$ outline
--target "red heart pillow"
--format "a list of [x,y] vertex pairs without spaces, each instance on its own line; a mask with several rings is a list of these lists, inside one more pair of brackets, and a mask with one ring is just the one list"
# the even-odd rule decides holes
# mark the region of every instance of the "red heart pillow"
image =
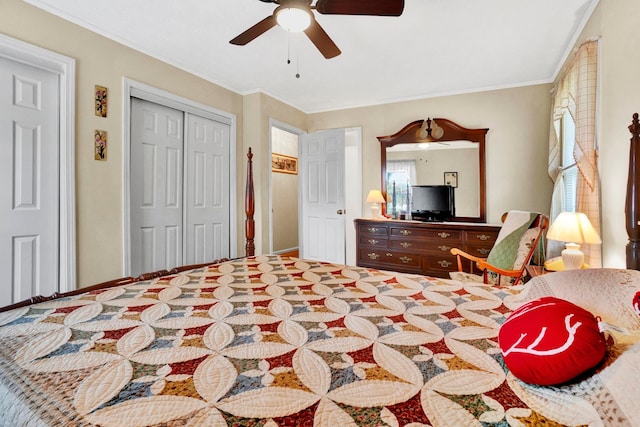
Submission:
[[499,330],[499,344],[505,363],[514,376],[528,383],[543,385],[548,385],[564,383],[594,367],[604,358],[606,349],[605,339],[599,330],[598,321],[590,312],[570,302],[553,297],[544,297],[525,304],[513,312]]

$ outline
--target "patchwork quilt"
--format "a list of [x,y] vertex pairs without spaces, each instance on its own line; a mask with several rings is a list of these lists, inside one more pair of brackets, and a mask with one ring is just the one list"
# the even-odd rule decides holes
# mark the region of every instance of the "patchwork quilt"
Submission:
[[0,425],[91,426],[483,426],[634,425],[634,419],[619,402],[627,391],[610,389],[617,365],[640,365],[640,348],[630,342],[612,352],[594,374],[561,387],[532,386],[513,378],[503,362],[497,340],[498,329],[512,310],[520,306],[522,287],[498,287],[277,256],[259,256],[226,262],[177,274],[36,304],[0,314]]

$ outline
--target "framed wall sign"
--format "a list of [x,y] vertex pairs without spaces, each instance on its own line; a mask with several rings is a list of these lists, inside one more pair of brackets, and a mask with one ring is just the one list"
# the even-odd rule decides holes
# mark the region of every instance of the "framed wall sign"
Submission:
[[445,185],[449,185],[455,188],[459,187],[458,186],[458,173],[456,172],[444,172],[444,183]]

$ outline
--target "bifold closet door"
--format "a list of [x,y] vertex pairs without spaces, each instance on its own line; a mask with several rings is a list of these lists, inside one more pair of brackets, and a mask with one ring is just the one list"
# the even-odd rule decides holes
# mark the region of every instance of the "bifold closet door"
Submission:
[[231,129],[229,124],[133,97],[131,110],[130,209],[131,274],[135,276],[145,272],[167,269],[186,264],[202,263],[230,256],[230,147]]
[[145,272],[172,268],[183,264],[183,148],[184,112],[136,98],[132,98],[131,115],[130,186],[131,274],[135,276]]

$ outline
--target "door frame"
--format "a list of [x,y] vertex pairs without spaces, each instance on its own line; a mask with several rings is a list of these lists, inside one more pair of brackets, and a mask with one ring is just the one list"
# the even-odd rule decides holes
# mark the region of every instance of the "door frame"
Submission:
[[237,257],[237,181],[236,176],[233,172],[236,168],[236,115],[212,107],[125,77],[123,81],[123,181],[122,195],[123,241],[123,275],[127,276],[131,270],[130,207],[130,189],[131,181],[130,166],[130,152],[131,140],[130,136],[131,106],[131,98],[135,97],[164,106],[176,109],[228,124],[230,128],[230,180],[230,198],[229,202],[230,228],[230,258]]
[[[345,215],[346,224],[354,224],[354,219],[362,217],[362,145],[362,127],[345,127],[345,209],[346,211]],[[347,265],[356,265],[357,256],[356,253],[356,230],[354,226],[346,225],[345,238],[345,261]],[[346,165],[348,160],[351,160],[348,168]]]
[[59,153],[58,177],[59,195],[59,244],[58,289],[60,293],[77,289],[75,190],[75,60],[71,58],[2,34],[0,34],[0,56],[57,74],[59,86],[59,102],[58,107],[59,137],[58,141]]
[[[271,159],[273,151],[272,130],[274,127],[298,136],[306,134],[306,132],[293,126],[269,117],[269,141],[268,158]],[[273,172],[270,171],[269,176],[269,187],[268,210],[269,240],[269,253],[274,253],[273,244],[274,235],[273,230],[273,190],[272,185]],[[300,192],[296,197],[300,198]]]

